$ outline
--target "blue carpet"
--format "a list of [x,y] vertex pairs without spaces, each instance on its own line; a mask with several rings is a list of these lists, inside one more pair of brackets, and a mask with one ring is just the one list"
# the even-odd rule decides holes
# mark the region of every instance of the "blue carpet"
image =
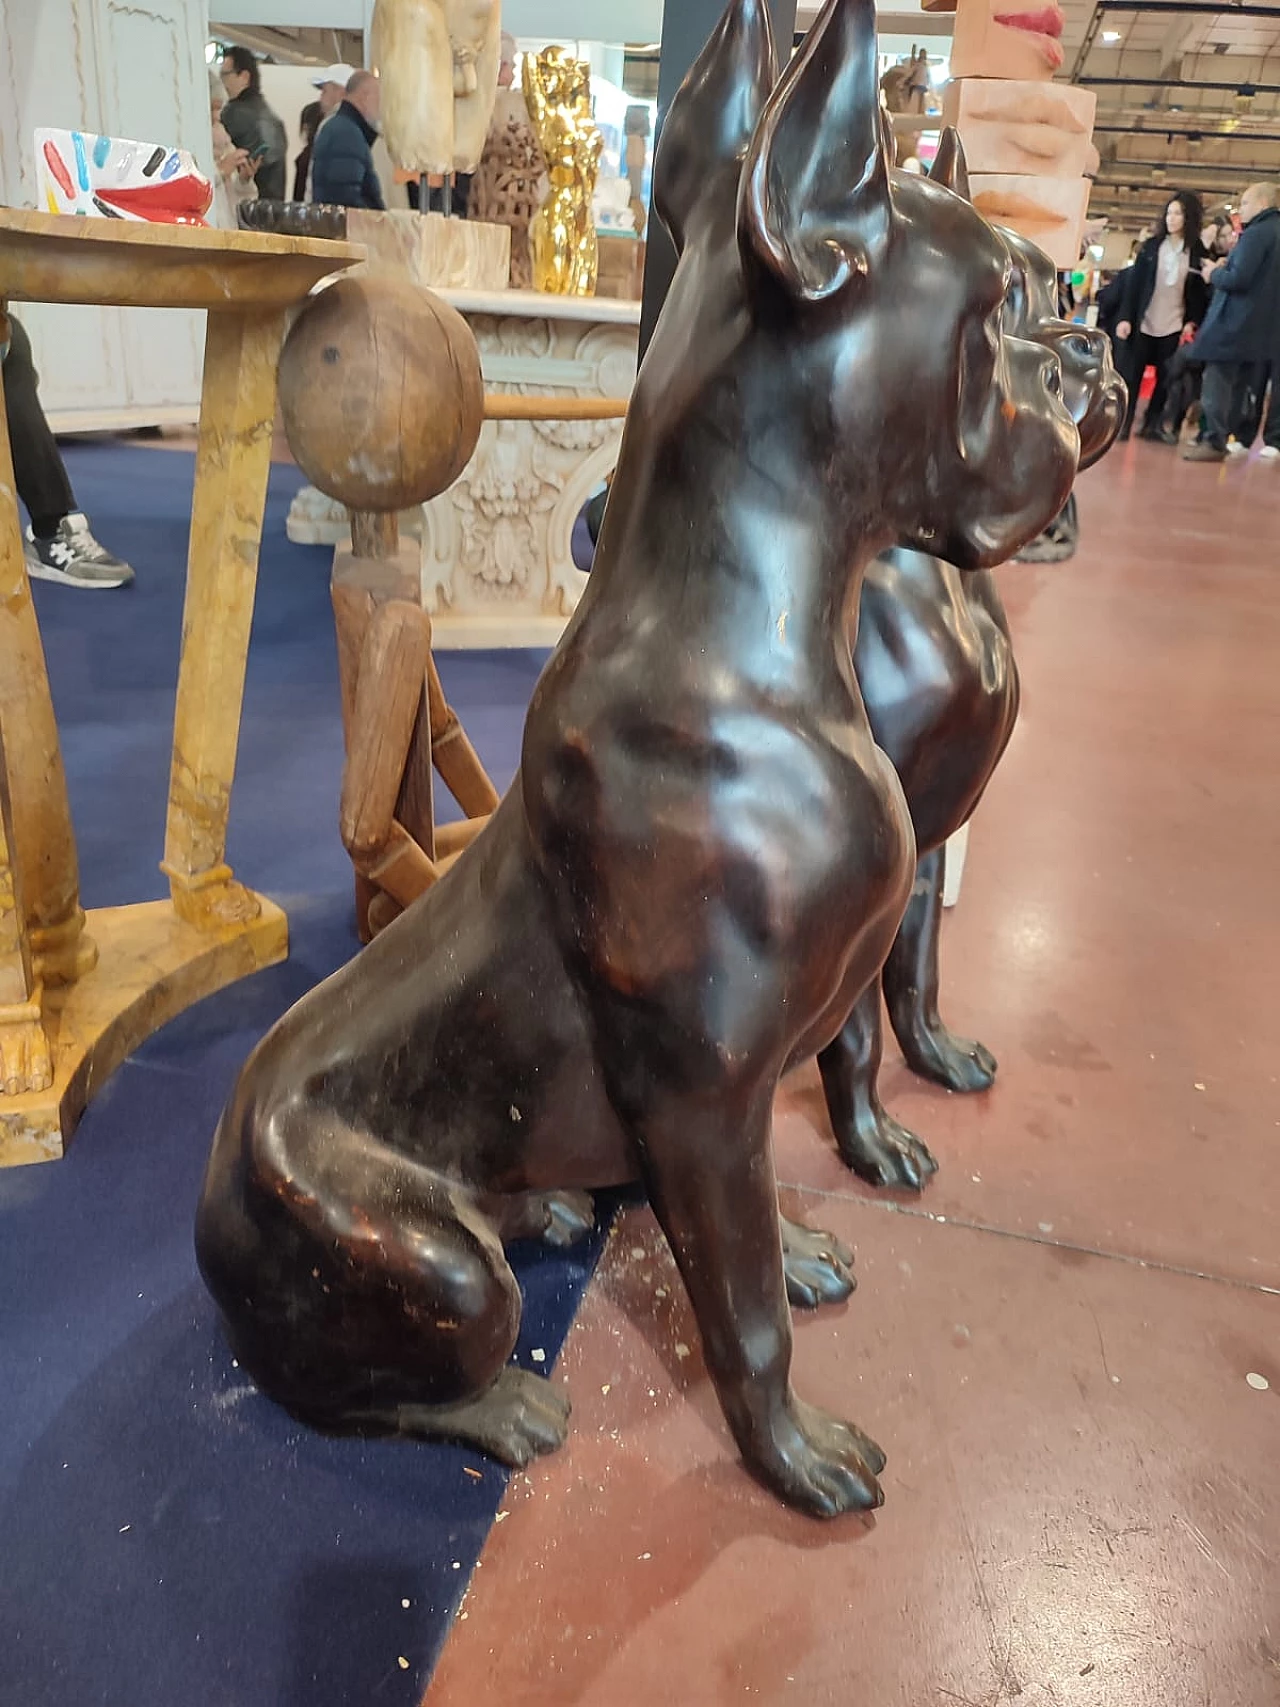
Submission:
[[[284,516],[301,478],[290,468],[273,469],[230,837],[232,866],[289,910],[291,960],[200,1005],[149,1042],[98,1095],[63,1163],[0,1173],[0,1702],[28,1707],[382,1707],[419,1701],[506,1485],[499,1468],[463,1449],[327,1440],[300,1429],[253,1390],[232,1362],[193,1264],[190,1223],[211,1132],[239,1065],[260,1035],[291,1003],[355,952],[350,869],[335,830],[342,747],[326,550],[288,544]],[[161,857],[192,476],[189,454],[88,444],[66,452],[78,499],[102,540],[136,565],[136,589],[93,595],[37,584],[37,599],[65,753],[87,907],[162,896]],[[442,655],[445,687],[500,788],[513,776],[525,708],[543,659],[532,653]],[[518,1361],[545,1369],[557,1353],[598,1254],[599,1239],[570,1256],[526,1252],[516,1262],[527,1300]]]

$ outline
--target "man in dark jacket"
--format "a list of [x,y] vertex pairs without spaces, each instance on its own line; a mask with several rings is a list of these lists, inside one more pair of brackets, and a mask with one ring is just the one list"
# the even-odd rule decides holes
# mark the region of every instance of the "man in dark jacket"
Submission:
[[315,203],[383,211],[385,203],[373,161],[372,146],[378,134],[380,89],[377,77],[368,71],[359,71],[349,80],[343,102],[317,133],[312,156],[312,198]]
[[[1255,184],[1245,191],[1239,210],[1244,228],[1231,256],[1205,272],[1211,289],[1211,304],[1191,351],[1193,358],[1205,364],[1201,400],[1204,419],[1199,440],[1182,448],[1185,459],[1197,461],[1220,461],[1225,458],[1235,410],[1245,383],[1255,376],[1262,365],[1280,362],[1280,190],[1269,184]],[[1268,443],[1280,448],[1280,420],[1268,423]]]
[[221,123],[236,148],[245,150],[254,173],[259,200],[284,201],[286,192],[287,134],[283,123],[267,103],[261,91],[259,65],[252,52],[241,46],[232,46],[223,57],[221,79],[228,98],[220,114]]

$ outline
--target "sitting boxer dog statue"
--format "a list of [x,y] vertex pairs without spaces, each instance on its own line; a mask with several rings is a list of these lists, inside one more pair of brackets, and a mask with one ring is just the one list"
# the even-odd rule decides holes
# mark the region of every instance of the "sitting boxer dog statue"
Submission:
[[[962,574],[938,556],[898,548],[874,560],[863,582],[853,663],[874,738],[894,764],[906,794],[920,857],[912,897],[882,973],[861,997],[840,1036],[819,1058],[827,1106],[841,1156],[858,1175],[876,1185],[919,1190],[937,1167],[925,1144],[884,1110],[876,1090],[882,1047],[881,984],[893,1029],[908,1067],[956,1092],[978,1091],[992,1084],[997,1063],[981,1044],[953,1036],[940,1019],[938,953],[946,841],[969,820],[1009,742],[1019,709],[1019,680],[1005,615],[992,573]],[[1057,351],[1063,368],[1065,400],[1080,430],[1082,469],[1099,459],[1113,442],[1125,415],[1126,389],[1112,364],[1108,338],[1058,317],[1056,272],[1052,261],[1030,241],[1002,229],[1016,272],[1005,325],[1013,335],[1047,343]],[[963,154],[954,131],[946,131],[929,176],[969,198]]]
[[822,1516],[879,1505],[882,1453],[864,1433],[796,1397],[771,1131],[773,1094],[785,1067],[830,1043],[887,955],[914,879],[915,843],[897,775],[873,741],[852,670],[847,628],[869,558],[903,539],[970,570],[1005,561],[1062,508],[1080,450],[1054,353],[1001,331],[1014,276],[1007,244],[957,195],[889,167],[880,126],[873,0],[829,0],[777,87],[765,0],[735,0],[668,116],[657,173],[661,211],[684,251],[635,393],[593,577],[530,705],[518,778],[481,835],[437,885],[271,1030],[245,1067],[215,1137],[197,1218],[197,1255],[243,1369],[293,1415],[320,1429],[463,1440],[516,1465],[564,1440],[568,1409],[559,1387],[511,1365],[522,1301],[502,1241],[565,1227],[591,1189],[642,1180],[680,1268],[722,1410],[749,1470],[794,1507]]

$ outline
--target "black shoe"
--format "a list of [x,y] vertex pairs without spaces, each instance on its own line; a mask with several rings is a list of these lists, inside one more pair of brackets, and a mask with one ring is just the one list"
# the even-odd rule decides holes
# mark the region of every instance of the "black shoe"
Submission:
[[1180,437],[1179,433],[1170,429],[1164,429],[1159,433],[1160,442],[1168,446],[1175,447],[1180,443]]
[[115,589],[131,585],[135,579],[133,568],[104,549],[90,531],[86,517],[81,512],[73,512],[62,519],[55,534],[49,539],[37,539],[29,527],[26,534],[25,555],[28,572],[32,577],[88,589],[100,590]]

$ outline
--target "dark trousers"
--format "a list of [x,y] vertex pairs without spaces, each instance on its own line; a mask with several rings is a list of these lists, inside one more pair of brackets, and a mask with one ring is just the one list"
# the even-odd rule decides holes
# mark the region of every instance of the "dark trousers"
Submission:
[[1175,433],[1179,431],[1191,406],[1199,400],[1203,373],[1202,363],[1189,359],[1190,345],[1180,347],[1171,360],[1166,371],[1167,390],[1165,407],[1161,425]]
[[1271,389],[1271,404],[1267,415],[1265,443],[1280,450],[1280,408],[1277,393],[1280,388],[1280,362],[1260,362],[1246,366],[1239,382],[1231,429],[1238,442],[1247,447],[1252,445],[1262,425],[1269,384]]
[[10,314],[11,343],[2,370],[5,409],[18,496],[29,512],[33,532],[40,538],[51,538],[63,518],[77,507],[66,469],[38,399],[38,381],[29,340],[20,322]]
[[1177,333],[1162,337],[1152,337],[1135,329],[1126,344],[1122,372],[1129,389],[1128,409],[1123,429],[1126,434],[1132,427],[1143,377],[1147,367],[1155,367],[1156,381],[1144,422],[1144,429],[1154,433],[1161,419],[1165,405],[1168,366],[1179,346],[1181,334]]
[[[1248,423],[1242,419],[1247,409],[1250,390],[1256,375],[1257,363],[1210,363],[1205,365],[1201,397],[1203,416],[1200,439],[1225,451],[1228,438],[1248,429]],[[1257,423],[1255,418],[1249,442],[1256,434]]]

